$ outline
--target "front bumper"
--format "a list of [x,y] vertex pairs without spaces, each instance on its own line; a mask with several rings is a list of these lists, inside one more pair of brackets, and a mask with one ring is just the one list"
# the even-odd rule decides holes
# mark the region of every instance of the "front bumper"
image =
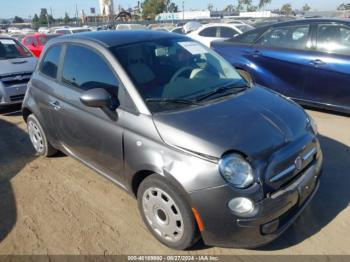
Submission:
[[255,204],[259,211],[252,217],[246,218],[235,216],[228,207],[228,202],[233,198],[238,196],[229,185],[201,190],[191,193],[192,202],[201,217],[204,229],[201,233],[203,240],[207,245],[227,247],[248,248],[252,248],[264,245],[272,241],[282,234],[296,219],[299,215],[310,202],[316,193],[319,186],[319,178],[321,174],[322,158],[322,154],[313,163],[294,180],[285,187],[269,195]]
[[17,104],[22,103],[23,100],[27,89],[27,84],[23,84],[10,86],[2,86],[0,83],[0,106],[7,105]]

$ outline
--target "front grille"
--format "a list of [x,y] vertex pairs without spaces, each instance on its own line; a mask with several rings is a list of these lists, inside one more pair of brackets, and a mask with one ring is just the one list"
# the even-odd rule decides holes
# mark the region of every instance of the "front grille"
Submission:
[[16,95],[10,96],[10,99],[12,102],[21,101],[23,100],[25,95],[23,94],[21,95]]
[[27,72],[26,73],[22,73],[10,74],[0,76],[0,80],[3,84],[3,85],[8,87],[9,86],[24,84],[28,83],[32,74]]
[[273,154],[269,160],[269,163],[266,170],[265,179],[267,187],[267,192],[273,192],[279,189],[287,184],[295,178],[306,169],[315,158],[317,154],[318,146],[317,142],[314,138],[310,141],[307,137],[304,139],[302,139],[283,148]]

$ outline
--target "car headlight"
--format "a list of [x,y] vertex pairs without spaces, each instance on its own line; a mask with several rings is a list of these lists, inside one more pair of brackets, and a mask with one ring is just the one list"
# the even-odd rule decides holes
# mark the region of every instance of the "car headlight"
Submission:
[[313,118],[309,115],[308,116],[308,124],[316,136],[318,133],[318,128],[317,124]]
[[235,187],[240,188],[246,188],[252,185],[254,181],[253,171],[251,166],[241,155],[237,154],[228,154],[223,156],[219,163],[219,172],[227,182]]

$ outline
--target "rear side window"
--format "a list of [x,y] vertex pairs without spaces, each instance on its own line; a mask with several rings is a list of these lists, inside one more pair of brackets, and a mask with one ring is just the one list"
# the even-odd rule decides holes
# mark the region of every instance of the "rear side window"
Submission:
[[293,49],[297,49],[301,50],[307,48],[309,36],[309,25],[301,25],[297,26],[293,26],[274,28],[270,31],[263,35],[261,39],[256,43],[261,46],[268,47],[286,48]]
[[61,45],[57,45],[50,48],[46,53],[41,63],[40,70],[43,74],[50,77],[55,79],[57,76],[58,67],[59,63],[62,46]]
[[329,25],[319,25],[317,32],[317,49],[323,52],[339,54],[346,55],[350,55],[350,28],[342,25],[327,24]]
[[108,65],[105,61],[100,55],[88,48],[76,45],[69,45],[66,51],[63,67],[62,78],[62,82],[69,85],[81,90],[86,91],[95,88],[103,88],[110,92],[112,96],[117,97],[118,93],[118,81],[114,74]]
[[264,31],[260,30],[253,30],[255,31],[250,31],[252,32],[242,34],[228,40],[226,41],[236,43],[248,44],[252,44],[256,42],[256,41],[259,37]]
[[216,37],[217,35],[217,27],[210,27],[203,29],[199,34],[200,36],[209,37]]
[[225,38],[231,38],[235,36],[233,35],[240,34],[237,31],[231,28],[227,27],[220,27],[220,37]]

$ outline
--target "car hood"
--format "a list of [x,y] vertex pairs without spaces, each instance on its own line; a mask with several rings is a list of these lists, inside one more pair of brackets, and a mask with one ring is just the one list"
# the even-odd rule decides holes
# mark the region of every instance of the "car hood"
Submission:
[[14,59],[0,60],[0,75],[13,74],[25,72],[33,72],[35,68],[37,61],[37,59],[33,57],[30,57],[26,58],[18,58]]
[[307,115],[301,107],[277,94],[260,87],[254,87],[228,99],[202,106],[181,111],[155,114],[154,117],[154,122],[162,139],[165,143],[197,153],[213,157],[220,158],[226,151],[239,151],[251,157],[261,157],[270,153],[289,142],[305,134],[307,126]]

